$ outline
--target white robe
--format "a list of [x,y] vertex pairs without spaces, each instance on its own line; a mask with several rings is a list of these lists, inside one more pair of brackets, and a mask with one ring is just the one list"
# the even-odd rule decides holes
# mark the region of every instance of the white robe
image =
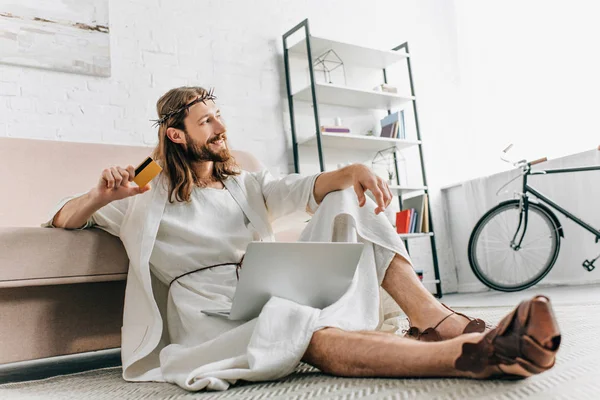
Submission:
[[[272,241],[274,236],[269,222],[303,208],[315,213],[301,236],[302,241],[361,241],[366,244],[352,286],[339,301],[322,310],[307,307],[279,298],[272,298],[264,307],[259,317],[226,332],[216,338],[197,347],[171,346],[163,352],[169,341],[164,321],[167,287],[150,275],[149,260],[167,199],[167,184],[162,174],[155,178],[152,191],[113,203],[102,209],[101,228],[121,238],[130,259],[122,332],[123,378],[129,381],[166,381],[175,383],[189,390],[224,390],[237,380],[260,381],[280,378],[292,372],[302,357],[314,332],[328,326],[349,330],[373,330],[381,323],[379,288],[390,260],[397,253],[410,260],[403,244],[383,214],[374,215],[375,203],[368,198],[365,207],[360,208],[352,189],[329,193],[318,208],[313,197],[316,175],[307,177],[294,174],[278,180],[266,172],[253,174],[244,172],[239,176],[226,180],[225,185],[248,219],[261,240]],[[66,198],[58,205],[52,216],[71,198]]]
[[[231,308],[237,285],[237,264],[244,255],[248,245],[254,238],[249,222],[238,205],[227,190],[195,187],[191,194],[191,203],[181,202],[166,205],[150,261],[151,271],[160,281],[169,286],[166,319],[170,343],[187,347],[196,346],[213,339],[227,331],[239,326],[242,322],[204,315],[200,310],[221,309]],[[162,352],[169,350],[167,346]]]

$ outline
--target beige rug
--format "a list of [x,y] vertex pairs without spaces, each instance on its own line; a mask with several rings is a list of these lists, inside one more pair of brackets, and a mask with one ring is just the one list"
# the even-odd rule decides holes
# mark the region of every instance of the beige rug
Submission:
[[[509,399],[600,399],[600,304],[559,306],[555,308],[563,336],[563,340],[556,366],[550,371],[526,380],[514,382],[494,381],[478,381],[462,379],[369,379],[337,378],[324,375],[303,363],[294,374],[281,381],[252,384],[239,384],[225,392],[211,392],[189,393],[170,384],[154,383],[135,384],[123,382],[120,368],[110,368],[34,381],[0,385],[0,399],[83,399],[87,400],[104,399],[234,399],[460,399],[470,398]],[[456,310],[472,315],[480,316],[494,324],[511,309],[505,307],[486,308],[462,308]]]

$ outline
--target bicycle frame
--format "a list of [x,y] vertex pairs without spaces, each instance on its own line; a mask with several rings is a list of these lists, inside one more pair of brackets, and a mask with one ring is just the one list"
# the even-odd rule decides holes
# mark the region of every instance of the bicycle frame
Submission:
[[[581,219],[571,213],[531,186],[527,184],[528,177],[531,173],[531,166],[528,164],[526,172],[523,177],[523,190],[522,195],[523,205],[521,210],[519,223],[511,244],[511,247],[516,250],[520,249],[527,228],[529,199],[527,195],[529,193],[533,194],[534,196],[562,214],[583,228],[595,235],[597,243],[600,239],[600,231],[594,228]],[[567,173],[600,170],[600,166],[592,166],[590,167],[584,167],[560,169],[552,169],[539,171],[542,175]],[[523,222],[524,224],[523,231],[517,245],[516,243],[518,234]]]

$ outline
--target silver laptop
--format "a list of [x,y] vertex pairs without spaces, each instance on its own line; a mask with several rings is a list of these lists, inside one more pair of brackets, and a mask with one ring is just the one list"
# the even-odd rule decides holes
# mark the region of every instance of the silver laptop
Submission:
[[363,243],[317,242],[251,242],[244,257],[239,275],[239,281],[234,296],[231,309],[223,310],[201,310],[204,314],[222,317],[232,320],[251,320],[259,315],[263,307],[272,296],[288,299],[297,303],[321,309],[333,304],[347,291],[354,277],[363,249]]

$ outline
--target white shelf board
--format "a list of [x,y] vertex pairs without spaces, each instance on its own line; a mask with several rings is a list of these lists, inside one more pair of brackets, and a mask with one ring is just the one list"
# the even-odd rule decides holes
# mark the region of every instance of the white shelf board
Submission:
[[[415,98],[413,96],[405,96],[391,93],[381,92],[351,88],[345,86],[323,83],[315,83],[318,104],[326,104],[367,109],[379,109],[383,110],[401,108]],[[303,101],[312,102],[311,86],[310,85],[294,93],[294,98]]]
[[[397,139],[356,135],[340,133],[335,133],[321,132],[321,143],[323,148],[336,149],[341,149],[367,151],[375,152],[387,149],[395,146],[399,150],[417,145],[421,142],[416,140]],[[304,146],[317,146],[317,138],[316,135],[298,144]]]
[[426,190],[427,188],[426,186],[412,187],[407,187],[394,185],[390,185],[389,187],[393,195],[399,195],[403,196],[406,194],[413,192]]
[[407,239],[411,239],[425,237],[433,236],[433,233],[431,232],[427,233],[420,233],[402,234],[398,234],[398,236],[402,239],[406,240]]
[[[328,50],[334,50],[343,62],[347,65],[353,65],[371,68],[385,68],[409,57],[407,53],[398,51],[375,49],[327,39],[319,37],[310,36],[311,52],[313,61]],[[288,49],[289,53],[296,55],[307,56],[306,42],[306,38],[302,38],[300,41]]]

